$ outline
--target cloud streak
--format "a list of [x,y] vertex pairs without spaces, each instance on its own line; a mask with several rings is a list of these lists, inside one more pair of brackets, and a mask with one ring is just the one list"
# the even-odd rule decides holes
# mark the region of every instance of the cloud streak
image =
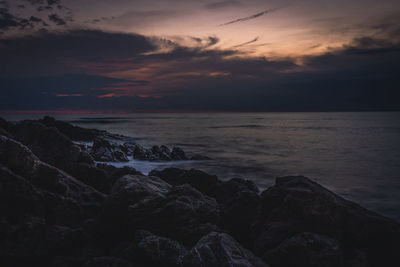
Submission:
[[283,7],[277,7],[279,8],[274,8],[268,9],[264,11],[254,14],[250,16],[245,17],[233,20],[219,25],[220,26],[225,26],[241,22],[243,22],[255,19],[262,16],[267,14],[272,13],[282,8]]

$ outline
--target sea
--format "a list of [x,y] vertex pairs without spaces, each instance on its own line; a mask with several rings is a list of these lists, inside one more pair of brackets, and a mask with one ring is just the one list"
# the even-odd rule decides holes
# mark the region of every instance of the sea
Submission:
[[[293,113],[228,113],[145,113],[123,114],[56,114],[52,116],[82,127],[99,129],[118,134],[129,136],[139,144],[149,147],[156,145],[179,146],[188,154],[199,154],[207,156],[212,160],[164,162],[149,162],[134,160],[124,163],[113,163],[119,166],[129,165],[146,174],[152,170],[173,167],[188,169],[192,168],[199,169],[218,176],[222,181],[237,177],[252,180],[263,190],[273,185],[276,177],[292,175],[303,175],[312,179],[345,198],[354,201],[367,208],[396,220],[400,222],[400,113],[387,112]],[[19,115],[3,115],[7,120],[15,121],[42,117],[43,114]]]

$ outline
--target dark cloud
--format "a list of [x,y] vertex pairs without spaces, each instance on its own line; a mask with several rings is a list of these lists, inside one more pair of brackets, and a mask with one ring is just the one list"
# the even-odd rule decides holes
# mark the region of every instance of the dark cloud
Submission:
[[228,7],[236,6],[240,6],[241,5],[241,1],[239,0],[223,0],[216,2],[207,4],[204,6],[208,9],[222,9]]
[[[0,106],[4,109],[53,109],[57,108],[100,109],[218,109],[262,111],[271,110],[282,111],[359,110],[400,110],[399,100],[400,74],[400,54],[399,43],[393,39],[378,38],[374,36],[365,36],[357,38],[340,49],[332,50],[326,54],[304,58],[303,66],[299,66],[288,60],[272,60],[260,57],[250,57],[235,50],[210,49],[210,45],[219,42],[213,37],[192,39],[199,45],[192,47],[187,47],[167,39],[149,38],[141,35],[82,30],[59,33],[47,33],[4,40],[0,40],[0,61],[9,63],[0,66],[0,85],[2,89],[0,93]],[[104,77],[111,72],[134,72],[143,68],[148,75],[146,79],[133,76],[129,79],[119,79]],[[143,95],[150,90],[150,95],[163,97],[142,98],[137,95]],[[103,95],[112,96],[113,92],[121,97],[98,98]],[[97,73],[97,75],[81,75],[84,73]],[[82,73],[78,75],[65,75],[69,73]]]
[[[0,62],[8,62],[7,67],[4,63],[0,65],[0,75],[22,76],[31,75],[56,75],[61,73],[76,72],[81,69],[86,68],[82,62],[101,62],[107,59],[121,60],[122,59],[135,57],[142,53],[155,50],[156,46],[146,37],[134,34],[108,33],[92,30],[80,30],[57,33],[52,33],[46,32],[34,35],[0,40]],[[78,66],[73,64],[79,62]]]
[[48,16],[49,20],[53,22],[57,25],[62,26],[60,25],[65,25],[66,23],[66,21],[60,17],[59,16],[58,14],[52,14]]
[[252,20],[267,14],[272,13],[282,8],[282,7],[278,8],[273,8],[257,13],[253,15],[237,19],[218,25],[220,26],[224,26],[236,23],[243,22],[250,20]]
[[233,46],[233,48],[236,48],[244,46],[257,42],[259,39],[259,37],[255,37],[254,39],[247,42],[246,42]]
[[6,30],[12,27],[15,27],[20,26],[20,19],[13,15],[9,12],[8,8],[0,8],[0,30]]
[[28,19],[22,18],[20,18],[11,14],[7,8],[0,8],[0,30],[6,31],[10,29],[10,28],[25,29],[31,29],[35,27],[40,22],[42,26],[46,25],[44,21],[39,18],[32,16]]

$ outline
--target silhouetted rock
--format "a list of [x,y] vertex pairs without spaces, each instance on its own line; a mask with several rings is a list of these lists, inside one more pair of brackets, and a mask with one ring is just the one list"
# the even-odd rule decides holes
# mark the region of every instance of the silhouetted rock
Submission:
[[132,262],[138,263],[142,266],[152,266],[156,267],[169,266],[181,266],[183,258],[188,252],[186,248],[178,242],[164,237],[158,236],[146,231],[138,231],[134,241],[128,244],[118,252],[119,256]]
[[48,213],[49,218],[62,224],[70,223],[83,220],[84,218],[91,217],[99,211],[105,196],[91,187],[80,182],[64,172],[41,161],[25,146],[13,140],[0,135],[0,163],[9,169],[11,174],[21,176],[25,180],[36,186],[36,190],[40,190],[40,195],[45,198],[46,208],[54,208],[51,213]]
[[96,137],[100,136],[105,132],[100,130],[92,129],[88,129],[76,126],[74,126],[66,122],[56,120],[52,117],[46,116],[43,119],[39,120],[39,122],[49,127],[53,127],[57,128],[60,132],[67,136],[72,140],[77,141],[91,141],[95,139]]
[[50,264],[54,257],[73,251],[78,248],[77,244],[82,244],[83,236],[78,228],[82,225],[85,220],[98,214],[105,196],[89,186],[82,183],[58,169],[40,161],[27,147],[16,141],[0,135],[0,212],[1,216],[0,223],[0,257],[5,266],[17,266]]
[[252,254],[251,252],[244,248],[228,234],[215,232],[211,232],[199,240],[189,253],[183,260],[183,266],[198,267],[208,266],[209,267],[229,266],[236,267],[246,266],[253,267],[268,267],[263,261]]
[[149,173],[149,175],[159,177],[168,183],[172,185],[178,185],[189,184],[204,194],[211,196],[214,196],[214,191],[215,193],[216,188],[220,183],[217,176],[208,174],[202,171],[193,169],[189,170],[184,170],[176,168],[167,168],[163,170],[154,170]]
[[130,217],[131,225],[139,229],[145,229],[157,234],[174,239],[186,245],[192,245],[199,240],[199,238],[208,233],[217,229],[216,225],[219,219],[219,209],[215,200],[209,197],[205,196],[195,189],[188,185],[181,185],[173,188],[164,194],[155,196],[149,199],[145,199],[140,201],[134,205],[129,206]]
[[247,245],[252,241],[249,235],[250,227],[256,217],[260,200],[259,191],[256,185],[251,181],[235,178],[228,181],[220,181],[217,176],[211,175],[199,170],[192,169],[188,171],[176,168],[168,168],[163,170],[154,170],[150,172],[150,175],[156,176],[173,185],[178,185],[189,184],[204,194],[212,197],[216,199],[220,207],[221,215],[220,226],[224,229],[228,230],[235,238]]
[[113,257],[97,257],[91,259],[84,264],[83,267],[134,267],[131,263],[125,260],[119,258]]
[[129,206],[134,205],[142,200],[147,201],[147,200],[157,196],[166,194],[171,188],[171,186],[162,180],[156,177],[149,177],[141,175],[125,175],[117,180],[113,185],[112,189],[108,198],[104,205],[100,218],[98,219],[99,229],[100,232],[105,234],[107,239],[108,238],[112,240],[117,240],[121,238],[121,236],[132,236],[137,229],[134,229],[130,221],[129,210]]
[[127,157],[123,151],[118,145],[114,145],[109,142],[106,140],[97,138],[94,141],[92,148],[90,149],[90,153],[92,156],[96,161],[111,162],[113,161],[118,162],[128,161]]
[[[307,178],[299,176],[277,178],[276,185],[268,189],[262,193],[261,211],[253,230],[253,235],[255,239],[254,250],[258,255],[263,255],[267,261],[270,251],[281,245],[285,247],[285,242],[292,243],[293,240],[285,241],[297,234],[305,232],[312,232],[323,235],[336,240],[340,243],[345,260],[349,262],[355,260],[359,255],[358,250],[365,254],[370,266],[389,266],[397,261],[397,249],[400,245],[400,237],[399,224],[391,220],[369,211],[352,202],[338,196]],[[304,266],[299,264],[294,266]]]
[[171,154],[170,152],[170,157],[174,160],[186,160],[188,159],[185,153],[181,148],[177,147],[173,147]]
[[277,248],[270,251],[265,255],[266,259],[272,266],[289,267],[295,266],[302,267],[317,267],[322,266],[339,267],[346,266],[345,263],[343,254],[338,241],[334,239],[313,233],[300,233],[283,241]]

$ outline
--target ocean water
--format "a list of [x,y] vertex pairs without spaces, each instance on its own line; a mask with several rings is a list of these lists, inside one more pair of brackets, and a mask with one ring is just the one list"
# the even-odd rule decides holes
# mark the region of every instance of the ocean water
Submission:
[[[170,146],[179,146],[189,154],[201,154],[213,158],[208,161],[199,161],[156,163],[133,161],[126,163],[118,163],[118,165],[128,164],[145,173],[155,168],[160,169],[173,166],[187,169],[196,168],[217,175],[222,179],[238,177],[254,180],[262,190],[274,184],[275,177],[290,175],[303,175],[313,179],[336,193],[365,207],[400,221],[400,113],[385,113],[380,113],[167,113],[135,114],[55,115],[55,117],[83,127],[100,129],[133,137],[137,143],[147,146],[164,144]],[[22,119],[41,117],[37,115],[9,115],[3,117],[15,121]]]

